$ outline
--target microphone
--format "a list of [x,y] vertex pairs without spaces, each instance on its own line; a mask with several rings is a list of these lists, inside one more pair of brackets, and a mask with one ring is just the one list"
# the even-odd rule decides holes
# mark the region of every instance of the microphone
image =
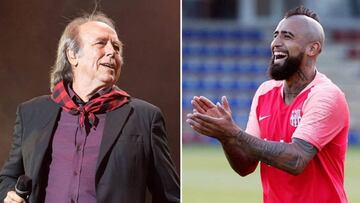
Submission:
[[27,200],[29,197],[32,191],[32,179],[29,177],[25,175],[22,175],[18,178],[17,182],[15,186],[15,190],[16,194],[25,200]]

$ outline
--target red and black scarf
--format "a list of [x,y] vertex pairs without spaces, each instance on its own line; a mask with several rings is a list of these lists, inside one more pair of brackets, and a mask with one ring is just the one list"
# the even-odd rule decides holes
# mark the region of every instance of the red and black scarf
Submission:
[[95,123],[97,119],[95,115],[97,113],[104,113],[109,112],[115,109],[120,107],[129,101],[130,95],[115,86],[111,90],[111,91],[89,101],[83,106],[78,106],[70,97],[67,91],[66,92],[64,81],[59,81],[55,86],[51,97],[54,102],[60,105],[65,112],[68,112],[74,115],[79,115],[79,121],[80,127],[84,126],[85,119],[87,118],[92,127],[95,127]]

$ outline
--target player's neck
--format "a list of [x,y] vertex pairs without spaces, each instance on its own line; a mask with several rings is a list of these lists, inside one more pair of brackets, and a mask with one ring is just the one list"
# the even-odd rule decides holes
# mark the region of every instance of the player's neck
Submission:
[[309,69],[309,71],[302,71],[301,69],[295,73],[292,77],[285,81],[283,92],[284,94],[284,100],[286,104],[290,104],[303,89],[315,78],[316,72],[315,68],[311,68],[313,69]]

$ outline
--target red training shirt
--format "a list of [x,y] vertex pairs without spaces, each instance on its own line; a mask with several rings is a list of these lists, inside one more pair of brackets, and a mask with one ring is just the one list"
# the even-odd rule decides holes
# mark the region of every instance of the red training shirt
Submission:
[[324,75],[318,72],[312,82],[288,105],[283,101],[283,93],[284,81],[276,81],[272,80],[264,82],[259,88],[254,96],[246,132],[265,140],[290,143],[293,137],[307,141],[316,147],[318,152],[309,163],[301,174],[295,176],[261,162],[261,177],[263,189],[263,198],[265,203],[324,203],[340,203],[348,202],[344,188],[344,164],[347,147],[349,123],[349,115],[348,106],[343,92]]

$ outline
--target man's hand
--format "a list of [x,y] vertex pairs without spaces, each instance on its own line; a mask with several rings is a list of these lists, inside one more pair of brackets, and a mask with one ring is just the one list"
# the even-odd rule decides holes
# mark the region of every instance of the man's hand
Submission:
[[230,107],[227,100],[225,96],[222,97],[221,102],[222,104],[218,103],[215,105],[209,100],[205,97],[201,96],[202,97],[195,97],[191,102],[194,108],[194,112],[187,115],[188,119],[186,120],[190,125],[193,129],[199,133],[218,139],[222,143],[230,141],[231,139],[235,139],[236,135],[241,130],[235,123],[232,118],[231,111]]
[[7,194],[7,195],[4,200],[4,203],[26,203],[26,201],[19,196],[17,195],[15,191],[9,191]]
[[212,117],[216,117],[216,118],[220,116],[220,113],[217,108],[215,104],[213,103],[207,98],[203,96],[197,97],[196,95],[191,101],[191,105],[192,103],[194,109],[193,110],[194,113],[198,112]]

